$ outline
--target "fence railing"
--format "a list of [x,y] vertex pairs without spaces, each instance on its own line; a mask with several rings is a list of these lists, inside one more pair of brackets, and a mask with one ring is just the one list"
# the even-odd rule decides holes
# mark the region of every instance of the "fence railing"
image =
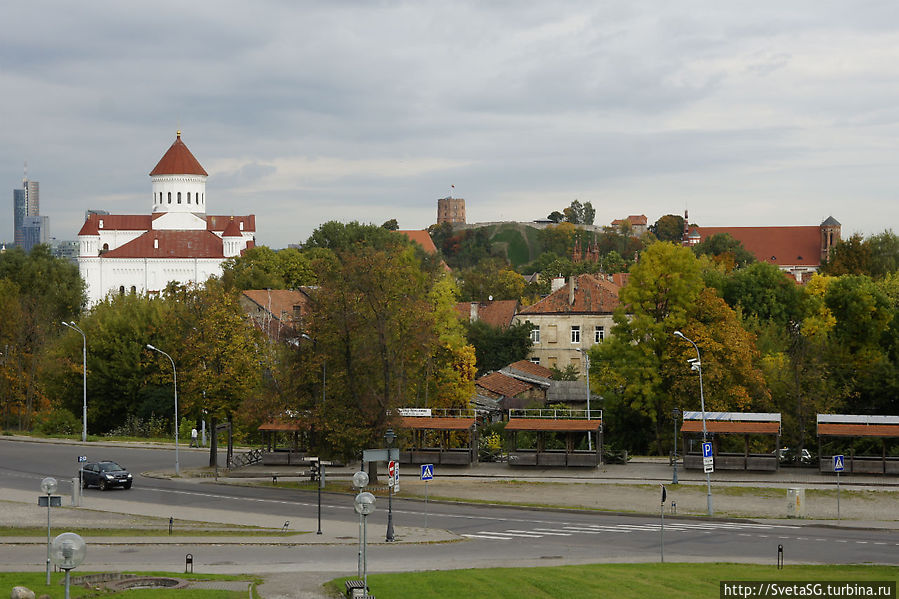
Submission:
[[602,409],[591,409],[588,417],[588,411],[585,409],[510,409],[510,419],[515,418],[563,419],[583,419],[602,420]]

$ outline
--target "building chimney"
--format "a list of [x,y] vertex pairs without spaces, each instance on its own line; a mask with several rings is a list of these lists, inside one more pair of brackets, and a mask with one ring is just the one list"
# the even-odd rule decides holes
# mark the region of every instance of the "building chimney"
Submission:
[[478,313],[479,303],[477,302],[470,302],[470,322],[473,323],[478,321],[479,317]]
[[565,278],[561,275],[560,275],[552,279],[551,288],[551,292],[555,292],[565,286]]
[[575,300],[575,291],[577,287],[577,277],[574,275],[572,275],[569,280],[569,305],[573,305]]

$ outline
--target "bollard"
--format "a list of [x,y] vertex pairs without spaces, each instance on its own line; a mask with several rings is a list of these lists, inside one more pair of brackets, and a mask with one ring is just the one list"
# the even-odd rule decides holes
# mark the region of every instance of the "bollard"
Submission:
[[185,573],[188,573],[188,567],[190,573],[193,573],[193,557],[191,553],[187,553],[185,559]]
[[169,521],[169,525],[168,532],[171,537],[173,530],[173,521],[174,523],[173,517],[170,517]]
[[289,519],[287,522],[286,520],[284,524],[282,527],[281,532],[283,533],[288,531],[290,523]]
[[276,476],[272,476],[272,483],[273,485],[277,485],[277,481],[278,477]]
[[671,514],[676,514],[677,512],[677,505],[675,501],[672,501],[671,504]]
[[779,543],[778,547],[777,560],[777,568],[782,570],[783,566],[783,545]]

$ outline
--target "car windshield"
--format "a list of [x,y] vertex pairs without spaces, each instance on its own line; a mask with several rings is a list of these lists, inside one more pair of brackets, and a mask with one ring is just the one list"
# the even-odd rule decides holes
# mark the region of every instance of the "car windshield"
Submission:
[[120,471],[125,470],[119,464],[112,462],[108,462],[100,464],[100,470],[104,472]]

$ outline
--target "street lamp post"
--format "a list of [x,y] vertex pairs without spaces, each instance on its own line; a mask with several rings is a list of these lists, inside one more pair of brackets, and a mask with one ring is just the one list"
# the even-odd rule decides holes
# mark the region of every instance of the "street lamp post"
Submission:
[[47,497],[47,546],[46,569],[46,583],[49,587],[51,583],[50,577],[51,549],[50,533],[51,527],[51,509],[53,493],[57,490],[57,482],[55,478],[51,477],[46,477],[41,482],[40,487]]
[[86,334],[73,322],[68,322],[62,321],[61,324],[80,333],[83,338],[83,410],[82,417],[83,421],[82,434],[82,442],[86,442],[87,430],[87,414],[86,391]]
[[[699,374],[701,406],[702,414],[703,443],[707,442],[707,437],[706,416],[704,404],[704,398],[701,363],[701,357],[699,349],[696,343],[687,337],[680,331],[674,331],[674,335],[688,341],[694,348],[697,354],[696,360],[691,362],[691,369],[697,370]],[[706,471],[707,485],[707,509],[709,517],[713,515],[712,498],[710,480],[710,474]]]
[[[388,489],[388,517],[386,537],[386,542],[393,542],[395,539],[392,512],[392,498],[394,486],[393,480],[389,480]],[[388,463],[391,461],[390,450],[396,438],[396,436],[392,428],[388,428],[385,434],[385,438],[388,449]],[[388,478],[392,474],[388,472]]]
[[[586,412],[588,421],[591,419],[590,400],[591,400],[590,381],[590,363],[588,351],[577,347],[577,351],[582,353],[585,359],[587,394]],[[588,451],[592,451],[592,434],[589,430],[587,435],[588,443]]]
[[175,472],[176,476],[180,476],[179,447],[179,429],[178,410],[177,387],[177,375],[174,361],[169,354],[147,343],[146,347],[151,350],[155,351],[164,355],[169,359],[173,367],[174,404],[175,430]]
[[672,411],[674,425],[673,436],[674,443],[673,456],[673,473],[672,484],[678,484],[677,459],[677,419],[681,412],[678,408],[674,408]]

